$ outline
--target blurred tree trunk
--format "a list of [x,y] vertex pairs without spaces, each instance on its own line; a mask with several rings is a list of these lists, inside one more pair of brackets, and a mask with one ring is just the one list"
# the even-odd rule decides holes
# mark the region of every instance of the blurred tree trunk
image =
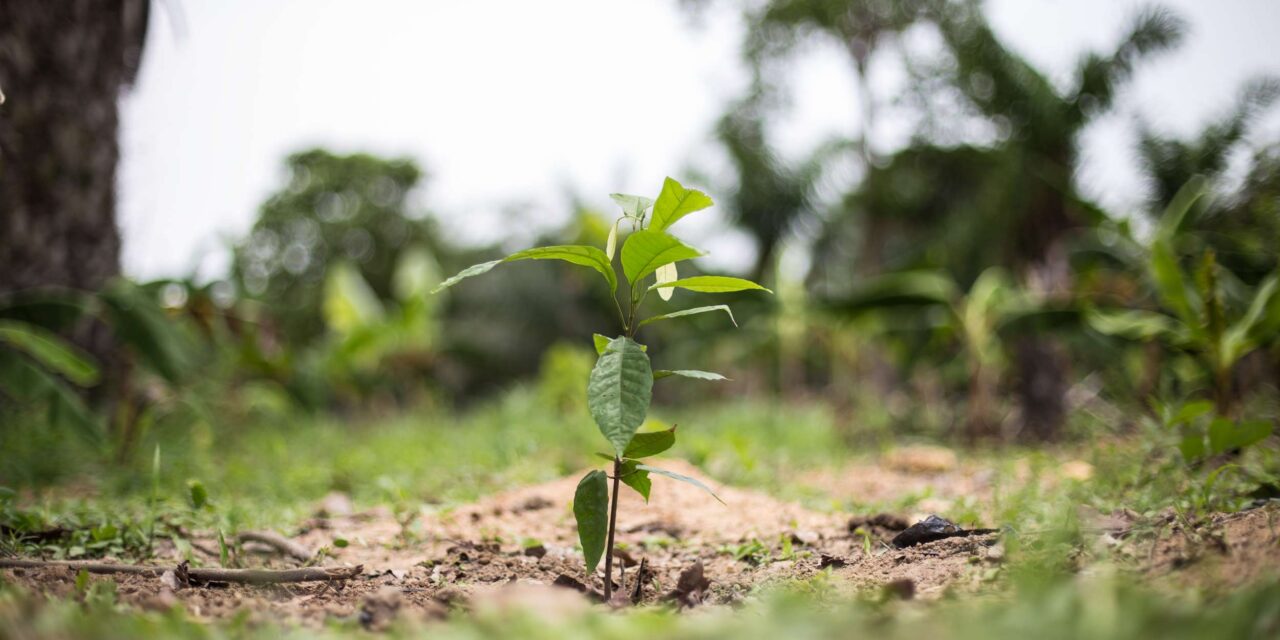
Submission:
[[[0,0],[0,88],[6,99],[0,106],[0,295],[35,288],[55,287],[94,291],[120,272],[120,237],[116,224],[116,176],[118,160],[119,96],[136,76],[147,27],[149,8],[148,0]],[[113,348],[109,332],[104,327],[87,323],[74,329],[71,338],[99,359],[110,383],[122,365]]]

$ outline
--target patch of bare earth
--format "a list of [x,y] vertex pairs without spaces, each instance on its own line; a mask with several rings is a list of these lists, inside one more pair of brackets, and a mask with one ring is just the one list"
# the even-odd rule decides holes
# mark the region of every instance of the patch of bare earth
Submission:
[[[452,607],[475,608],[518,606],[550,613],[593,606],[590,593],[602,590],[603,571],[586,576],[570,506],[578,475],[498,494],[473,504],[423,515],[405,528],[386,510],[354,515],[326,507],[331,514],[311,519],[292,540],[312,549],[329,548],[322,566],[363,566],[362,575],[350,581],[260,586],[217,584],[171,589],[156,578],[140,576],[93,576],[93,580],[116,580],[120,601],[146,608],[179,605],[198,618],[217,619],[247,611],[251,620],[271,620],[314,625],[333,618],[357,619],[370,628],[380,628],[393,618],[436,618]],[[665,459],[659,466],[700,479],[717,491],[723,505],[696,487],[655,477],[650,505],[624,487],[618,517],[618,559],[627,569],[621,589],[642,605],[668,601],[675,592],[695,590],[676,599],[684,603],[733,604],[758,586],[808,578],[829,567],[837,588],[850,591],[884,590],[902,597],[934,598],[947,591],[974,592],[994,576],[1003,556],[997,534],[952,537],[898,550],[888,542],[909,523],[901,516],[821,513],[750,490],[720,485],[687,463]],[[1243,580],[1280,569],[1274,526],[1276,508],[1225,516],[1220,523],[1225,548],[1222,572]],[[60,597],[75,597],[74,574],[65,568],[7,570],[16,583]],[[956,467],[915,470],[897,465],[881,469],[911,487],[922,479],[974,491],[980,501],[982,486],[953,483]],[[1177,536],[1165,535],[1147,572],[1176,572]],[[269,553],[240,558],[245,566],[292,567],[297,563]],[[680,574],[700,563],[707,583]],[[196,540],[196,548],[217,549],[216,542]],[[218,560],[208,553],[204,564],[215,566]],[[637,579],[642,559],[646,571]],[[339,538],[349,545],[336,549]]]

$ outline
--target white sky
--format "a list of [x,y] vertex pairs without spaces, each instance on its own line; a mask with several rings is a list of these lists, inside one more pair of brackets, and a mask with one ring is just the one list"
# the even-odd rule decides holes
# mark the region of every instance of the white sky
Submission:
[[[278,0],[172,0],[158,3],[138,85],[124,102],[120,217],[125,240],[125,272],[142,279],[196,272],[207,279],[225,273],[228,242],[248,230],[263,199],[281,184],[283,156],[309,146],[415,157],[431,175],[422,199],[460,238],[478,241],[523,234],[564,221],[571,190],[605,206],[608,192],[654,193],[665,176],[715,158],[709,136],[713,122],[746,82],[738,51],[743,29],[736,12],[724,1],[696,23],[674,1],[576,0],[443,2]],[[1230,106],[1242,81],[1261,73],[1280,74],[1280,3],[1272,0],[1166,1],[1192,24],[1184,46],[1143,66],[1123,96],[1118,110],[1086,131],[1080,182],[1103,203],[1125,211],[1142,196],[1132,156],[1132,122],[1138,114],[1176,132],[1189,133]],[[989,16],[1001,37],[1034,62],[1061,78],[1088,47],[1108,48],[1140,3],[1120,0],[990,0]],[[793,107],[776,134],[785,153],[801,154],[831,134],[857,135],[857,96],[845,57],[834,46],[812,46],[792,62]],[[730,266],[749,263],[749,249],[712,219],[693,225],[694,240]],[[887,105],[903,82],[900,68],[887,59],[872,73],[878,101]],[[909,135],[890,117],[873,134],[878,148],[890,148]],[[1272,112],[1261,127],[1261,140],[1280,139],[1280,118]]]

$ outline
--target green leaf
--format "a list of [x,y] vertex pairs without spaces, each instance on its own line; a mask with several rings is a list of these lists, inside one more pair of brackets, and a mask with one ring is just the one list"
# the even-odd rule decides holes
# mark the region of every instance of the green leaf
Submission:
[[339,537],[333,539],[332,543],[335,548],[345,548],[349,546],[349,542],[347,539]]
[[90,386],[97,383],[100,372],[91,357],[55,334],[39,326],[11,320],[0,320],[0,343],[6,343],[16,349],[24,352],[45,367],[65,377],[79,386]]
[[117,337],[135,351],[144,364],[171,383],[177,383],[195,370],[191,362],[193,358],[192,347],[185,334],[181,333],[181,325],[166,314],[149,294],[130,282],[121,280],[115,282],[99,295],[107,308],[111,319],[111,325]]
[[600,431],[611,443],[619,457],[623,454],[638,428],[644,421],[651,399],[653,379],[649,359],[639,344],[629,338],[619,337],[610,341],[591,372],[588,387],[588,408]]
[[1220,417],[1215,419],[1209,426],[1209,438],[1210,452],[1215,454],[1252,445],[1266,438],[1271,434],[1273,426],[1269,421],[1263,420],[1247,421],[1237,424],[1229,419]]
[[573,503],[573,510],[585,559],[588,574],[594,572],[605,549],[608,524],[608,495],[607,476],[603,471],[595,470],[583,477],[577,487]]
[[650,291],[660,286],[682,288],[696,292],[715,293],[723,293],[747,290],[761,290],[772,294],[772,291],[756,283],[745,279],[722,276],[694,276],[659,285],[655,284],[649,287]]
[[725,504],[711,489],[701,482],[696,479],[686,476],[647,465],[639,464],[636,469],[650,472],[693,485],[705,491],[722,504]]
[[346,336],[367,328],[373,327],[383,322],[384,312],[381,300],[356,267],[349,262],[339,261],[329,267],[324,283],[323,314],[326,325],[336,333]]
[[704,253],[686,245],[674,237],[666,233],[649,229],[644,229],[630,234],[623,245],[621,252],[621,260],[624,273],[628,281],[634,285],[647,276],[653,273],[661,266],[698,257]]
[[100,443],[103,432],[101,423],[87,408],[79,396],[59,380],[15,353],[0,352],[0,392],[20,403],[47,403],[49,423],[57,425],[64,425],[74,430],[92,444]]
[[695,379],[714,381],[729,380],[721,374],[697,370],[656,370],[653,374],[655,380],[671,376],[677,376]]
[[442,282],[431,290],[432,295],[438,293],[465,279],[486,273],[504,261],[502,260],[494,260],[487,262],[481,263],[470,266]]
[[626,460],[623,464],[620,470],[620,481],[638,492],[644,499],[646,503],[649,501],[651,486],[651,482],[648,472],[637,468],[639,464],[634,460]]
[[1183,437],[1179,443],[1179,449],[1185,461],[1190,462],[1198,459],[1204,456],[1206,451],[1203,434],[1197,432]]
[[950,308],[962,295],[951,277],[940,271],[908,271],[875,277],[864,282],[847,295],[830,301],[827,306],[846,313],[855,314],[886,307],[940,305]]
[[1179,410],[1169,422],[1173,425],[1189,423],[1211,412],[1214,408],[1213,402],[1206,400],[1200,400],[1187,403],[1181,406]]
[[1111,311],[1093,309],[1086,314],[1086,321],[1089,326],[1100,333],[1136,340],[1146,341],[1158,338],[1174,338],[1176,342],[1181,342],[1183,329],[1177,321],[1170,317],[1160,313],[1138,310],[1121,310]]
[[188,487],[189,495],[192,507],[197,510],[202,509],[208,502],[208,493],[201,481],[192,479],[188,481]]
[[610,198],[614,200],[622,209],[626,215],[635,218],[642,218],[646,212],[654,203],[653,199],[647,197],[627,194],[614,193],[610,194]]
[[603,250],[596,247],[581,245],[564,245],[560,246],[539,247],[518,252],[505,258],[502,262],[510,262],[529,259],[537,260],[550,259],[559,260],[594,269],[604,277],[608,283],[612,293],[617,291],[617,283],[616,274],[610,260]]
[[1199,327],[1198,300],[1191,290],[1178,264],[1171,243],[1168,239],[1157,238],[1153,243],[1148,268],[1150,276],[1155,286],[1157,296],[1164,307],[1172,312],[1185,324],[1192,329]]
[[514,253],[502,259],[473,265],[446,280],[432,290],[433,294],[452,286],[463,279],[486,273],[498,265],[504,263],[532,259],[536,260],[549,259],[559,260],[590,268],[601,274],[609,284],[611,292],[616,292],[617,286],[616,274],[606,253],[597,247],[581,245],[564,245],[533,248]]
[[649,228],[655,231],[663,231],[681,218],[689,214],[713,206],[713,200],[703,192],[683,187],[680,183],[669,177],[664,180],[664,185],[654,205],[652,218]]
[[676,428],[672,427],[671,429],[654,432],[636,433],[624,453],[624,457],[633,459],[653,456],[661,453],[669,449],[674,445]]
[[729,317],[732,323],[736,328],[737,324],[728,305],[720,304],[686,309],[647,318],[641,321],[637,326],[642,326],[654,322],[716,311],[724,311]]
[[1255,330],[1268,314],[1268,309],[1274,305],[1280,305],[1280,296],[1276,293],[1280,285],[1280,276],[1272,273],[1258,287],[1245,314],[1228,329],[1224,337],[1224,358],[1229,363],[1234,363],[1251,350],[1260,340]]
[[1195,204],[1206,192],[1207,181],[1203,176],[1195,175],[1180,188],[1164,211],[1156,225],[1155,234],[1157,238],[1172,239],[1183,225],[1184,220]]

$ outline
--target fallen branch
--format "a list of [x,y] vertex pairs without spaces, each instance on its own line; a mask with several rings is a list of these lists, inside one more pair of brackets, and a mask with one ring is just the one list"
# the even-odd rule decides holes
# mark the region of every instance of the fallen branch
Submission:
[[[346,580],[358,577],[364,571],[362,566],[354,567],[308,568],[281,570],[247,569],[191,568],[186,571],[191,580],[201,582],[229,582],[253,584]],[[169,568],[158,566],[130,565],[95,562],[29,560],[9,558],[0,558],[0,569],[19,568],[47,569],[52,568],[67,568],[73,571],[81,570],[98,574],[132,574],[159,577]]]
[[244,531],[237,535],[239,542],[256,542],[268,545],[283,554],[303,562],[308,562],[314,557],[315,553],[301,545],[280,535],[270,532]]

